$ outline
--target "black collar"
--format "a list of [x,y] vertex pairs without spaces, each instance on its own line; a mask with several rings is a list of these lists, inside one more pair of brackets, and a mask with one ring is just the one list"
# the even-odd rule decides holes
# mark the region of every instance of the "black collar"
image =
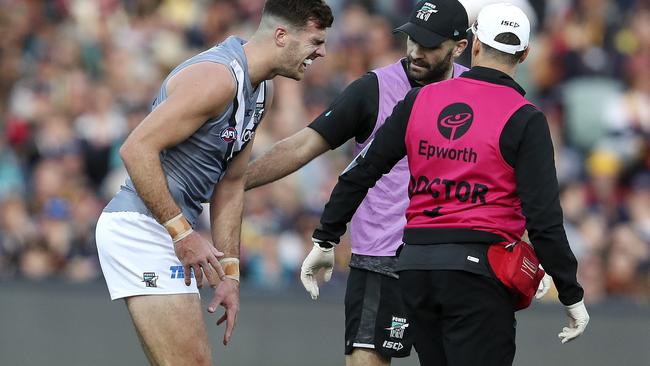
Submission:
[[464,72],[461,76],[462,77],[473,79],[506,86],[510,87],[514,89],[524,97],[526,93],[525,90],[514,80],[508,75],[498,70],[490,68],[478,66],[474,66],[468,71]]

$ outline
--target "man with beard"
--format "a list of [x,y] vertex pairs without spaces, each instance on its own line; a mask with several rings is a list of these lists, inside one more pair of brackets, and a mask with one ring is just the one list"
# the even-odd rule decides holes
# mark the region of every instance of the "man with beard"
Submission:
[[[506,2],[483,7],[472,27],[473,35],[471,69],[456,78],[413,89],[398,103],[377,132],[373,141],[340,176],[312,238],[321,243],[337,244],[370,188],[381,182],[382,177],[407,156],[410,177],[409,200],[403,237],[404,245],[396,265],[403,300],[421,365],[471,366],[511,366],[515,355],[516,323],[515,312],[528,306],[541,273],[537,268],[538,260],[552,277],[569,321],[558,335],[563,344],[575,339],[585,331],[589,317],[583,298],[585,293],[577,280],[577,263],[565,233],[551,138],[546,116],[525,98],[525,90],[512,78],[529,53],[530,21],[521,9]],[[519,241],[526,229],[533,247]]]
[[[393,64],[372,71],[350,84],[330,106],[306,128],[277,143],[267,152],[248,166],[246,188],[251,189],[277,180],[295,171],[329,149],[336,149],[351,138],[355,138],[355,154],[360,151],[373,140],[375,133],[396,105],[412,88],[459,76],[466,68],[453,62],[467,46],[466,34],[468,19],[466,11],[458,0],[430,0],[418,2],[408,22],[394,31],[408,34],[406,56]],[[394,268],[406,221],[404,213],[408,203],[407,189],[409,180],[407,163],[405,158],[371,190],[352,221],[352,255],[345,299],[346,328],[345,333],[346,365],[389,365],[391,357],[404,357],[409,356],[412,342],[408,327],[409,320],[405,313]],[[301,281],[314,300],[319,296],[313,268],[325,262],[331,265],[325,276],[326,281],[331,278],[334,259],[331,245],[314,241],[314,248],[302,264]]]

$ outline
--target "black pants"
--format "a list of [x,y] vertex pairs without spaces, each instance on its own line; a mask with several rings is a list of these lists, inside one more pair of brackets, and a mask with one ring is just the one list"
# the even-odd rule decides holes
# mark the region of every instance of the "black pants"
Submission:
[[387,358],[409,357],[412,346],[412,336],[409,327],[410,319],[407,318],[398,279],[374,272],[356,268],[350,268],[345,298],[345,355],[351,354],[355,348],[370,348]]
[[403,297],[412,324],[416,350],[422,366],[511,366],[514,358],[516,321],[514,315],[514,301],[511,295],[498,280],[464,271],[454,270],[407,270],[399,273]]

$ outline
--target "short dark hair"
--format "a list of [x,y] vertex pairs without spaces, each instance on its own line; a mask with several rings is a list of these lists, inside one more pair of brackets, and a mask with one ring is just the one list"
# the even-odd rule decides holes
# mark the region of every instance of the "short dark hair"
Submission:
[[[505,63],[509,65],[516,65],[520,60],[524,54],[525,50],[519,51],[514,54],[507,53],[496,49],[486,44],[481,42],[483,49],[492,56],[496,58],[501,62]],[[517,35],[511,32],[505,32],[497,35],[494,39],[495,41],[503,44],[512,45],[517,45],[521,44],[521,41]]]
[[279,17],[287,21],[293,26],[300,28],[305,27],[309,21],[314,22],[317,28],[321,29],[330,28],[334,20],[330,7],[322,0],[267,0],[264,6],[263,15],[269,15]]

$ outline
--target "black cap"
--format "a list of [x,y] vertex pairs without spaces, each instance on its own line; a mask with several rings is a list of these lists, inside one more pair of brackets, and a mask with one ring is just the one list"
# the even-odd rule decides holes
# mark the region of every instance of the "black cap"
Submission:
[[467,13],[463,5],[457,0],[425,0],[417,3],[412,13],[408,22],[394,30],[394,33],[401,32],[405,33],[414,41],[424,47],[431,48],[437,47],[441,43],[448,39],[459,40],[466,38],[469,26]]

